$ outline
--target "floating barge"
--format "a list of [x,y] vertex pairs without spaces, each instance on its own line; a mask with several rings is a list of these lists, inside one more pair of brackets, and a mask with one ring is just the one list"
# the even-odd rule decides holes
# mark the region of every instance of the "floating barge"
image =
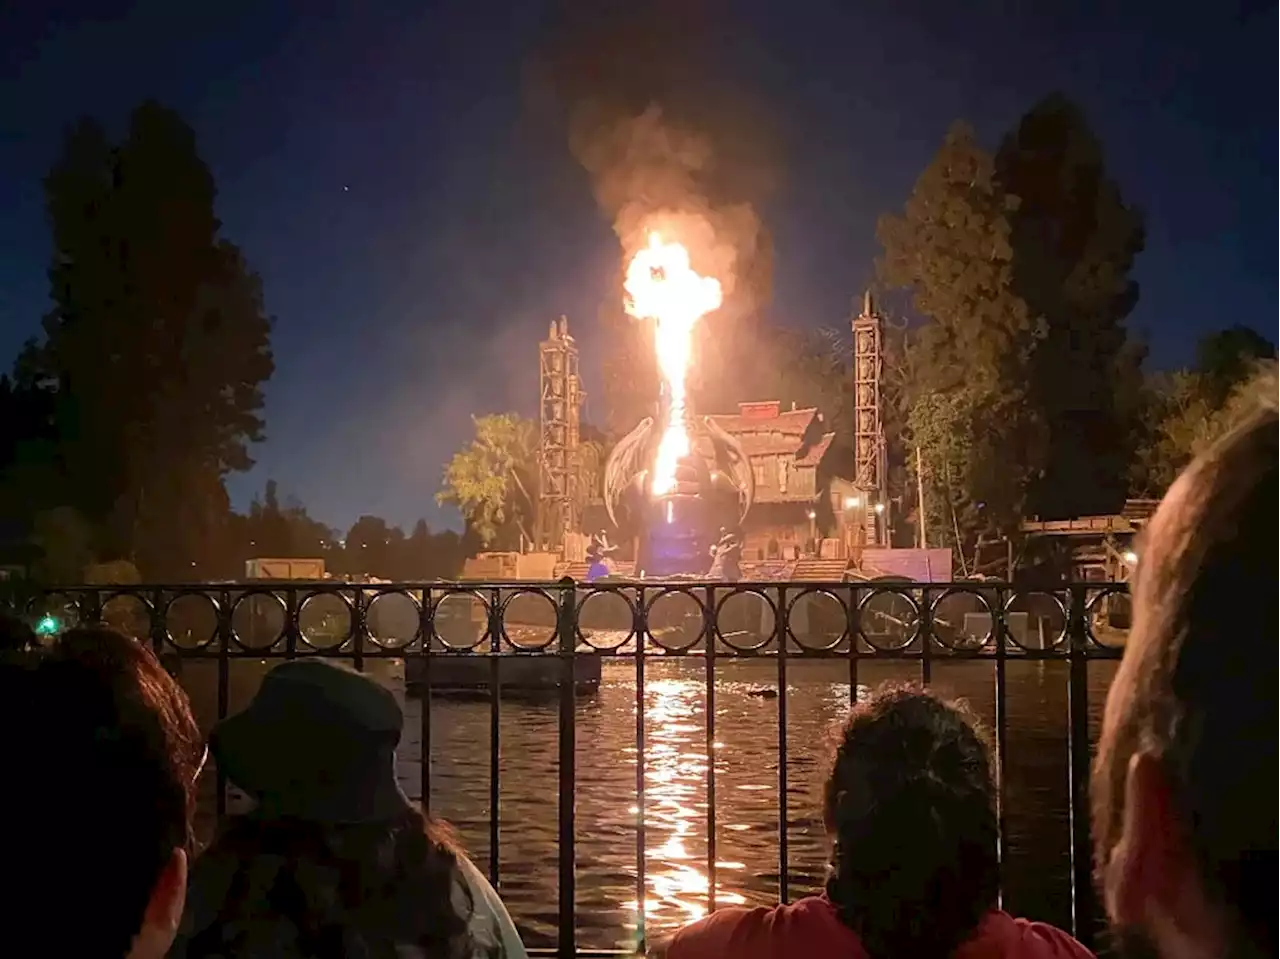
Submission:
[[[518,599],[508,605],[504,615],[505,640],[495,644],[486,634],[488,627],[485,611],[475,603],[459,609],[438,608],[430,659],[411,655],[405,659],[405,681],[409,695],[420,695],[425,686],[434,694],[461,695],[489,692],[495,682],[505,695],[537,697],[559,692],[565,679],[562,659],[555,654],[555,612],[548,602],[531,594],[525,604]],[[573,685],[576,694],[592,694],[599,688],[602,675],[601,656],[587,644],[580,644],[573,659]]]
[[[508,641],[493,644],[485,636],[489,622],[479,603],[451,602],[436,611],[436,632],[429,661],[411,650],[403,659],[406,695],[421,695],[425,686],[433,694],[452,695],[487,694],[496,682],[504,695],[538,697],[559,693],[564,676],[561,658],[545,651],[555,628],[555,611],[548,601],[509,604],[504,621]],[[249,561],[247,572],[254,588],[269,591],[274,583],[294,585],[300,580],[314,580],[317,587],[340,590],[345,583],[326,576],[321,560],[258,560]],[[370,631],[379,635],[409,637],[418,632],[418,611],[407,603],[400,606],[386,604],[368,612]],[[268,596],[248,598],[247,620],[240,628],[251,637],[250,644],[266,649],[279,626],[271,608],[276,605]],[[583,643],[573,661],[573,686],[576,694],[594,694],[601,682],[601,657]],[[332,630],[339,638],[350,629],[346,616],[330,617],[321,614],[318,622],[309,623],[309,630],[322,635]],[[372,577],[358,577],[348,581],[353,586],[383,582]],[[349,642],[338,639],[334,649],[347,650]],[[410,591],[418,604],[422,602],[420,591]]]
[[[498,654],[468,653],[431,656],[429,662],[420,657],[405,659],[405,681],[409,696],[420,696],[427,685],[433,695],[464,695],[490,692],[495,678],[503,695],[537,697],[560,693],[563,674],[559,657],[506,652]],[[573,682],[575,693],[581,695],[595,693],[601,682],[601,656],[580,652],[573,660]]]

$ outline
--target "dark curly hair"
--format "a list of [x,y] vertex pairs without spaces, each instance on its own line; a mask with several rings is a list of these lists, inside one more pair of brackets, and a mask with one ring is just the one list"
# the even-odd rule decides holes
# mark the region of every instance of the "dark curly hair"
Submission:
[[989,747],[965,709],[919,689],[887,685],[855,706],[840,732],[834,761],[825,789],[824,818],[833,843],[826,892],[844,922],[857,932],[871,959],[910,956],[923,958],[948,956],[974,932],[980,920],[997,902],[999,877],[995,796]]
[[346,825],[329,825],[248,815],[235,817],[196,864],[189,890],[188,917],[172,955],[200,959],[275,956],[315,959],[374,959],[413,956],[428,959],[470,959],[476,948],[468,928],[474,904],[460,871],[459,854],[446,829],[412,808],[393,821]]
[[[5,933],[15,942],[40,943],[43,955],[115,958],[128,954],[160,877],[178,849],[190,849],[196,778],[202,765],[203,745],[185,694],[146,647],[109,628],[83,627],[67,631],[50,648],[35,648],[29,634],[10,622],[3,627],[11,643],[0,659],[0,759],[8,787],[0,791],[0,822],[4,822]],[[75,902],[75,917],[68,921],[67,902]]]

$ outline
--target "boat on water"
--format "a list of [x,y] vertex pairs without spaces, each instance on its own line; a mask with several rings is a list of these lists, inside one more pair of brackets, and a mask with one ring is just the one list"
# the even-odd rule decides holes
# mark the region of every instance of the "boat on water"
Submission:
[[[560,657],[507,652],[496,654],[454,654],[405,659],[405,681],[409,696],[420,696],[429,688],[431,695],[462,696],[489,693],[496,683],[504,697],[511,696],[536,698],[549,695],[558,695],[563,686],[564,674]],[[584,651],[573,658],[573,687],[576,695],[590,695],[598,690],[602,679],[601,657]]]
[[[540,696],[558,693],[566,680],[562,658],[551,654],[557,649],[554,607],[537,595],[513,597],[504,610],[503,636],[496,645],[488,634],[488,613],[481,603],[440,604],[436,611],[431,657],[410,656],[405,659],[405,679],[409,695],[419,695],[427,688],[432,694],[461,695],[488,693],[495,684],[507,695]],[[588,645],[579,642],[573,661],[573,687],[577,695],[589,695],[598,690],[602,675],[601,657]]]

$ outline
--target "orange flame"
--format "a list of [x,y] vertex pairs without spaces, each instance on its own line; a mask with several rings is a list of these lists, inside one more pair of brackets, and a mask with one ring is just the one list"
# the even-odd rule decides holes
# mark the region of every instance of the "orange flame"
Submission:
[[657,233],[650,233],[648,246],[637,252],[629,264],[624,284],[627,312],[638,319],[655,319],[655,350],[659,368],[670,397],[669,418],[660,442],[650,490],[655,497],[674,489],[677,462],[691,451],[687,425],[686,376],[691,360],[693,327],[700,317],[718,308],[722,301],[721,285],[716,279],[701,276],[692,270],[687,249],[679,243],[665,243]]

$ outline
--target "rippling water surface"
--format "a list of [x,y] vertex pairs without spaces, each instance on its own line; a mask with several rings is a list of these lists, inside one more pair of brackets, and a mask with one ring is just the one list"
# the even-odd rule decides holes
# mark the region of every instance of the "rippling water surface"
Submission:
[[[650,657],[645,661],[643,869],[638,869],[637,743],[635,661],[607,661],[599,693],[577,700],[576,918],[579,947],[633,946],[642,933],[638,903],[643,902],[643,935],[650,936],[706,914],[714,864],[716,904],[774,904],[780,891],[779,738],[775,661],[720,662],[716,670],[714,738],[708,751],[704,661],[696,658]],[[431,812],[452,822],[468,852],[482,869],[495,867],[499,888],[529,945],[554,945],[558,910],[558,704],[503,700],[499,714],[497,846],[490,839],[490,703],[434,699],[431,706]],[[1014,911],[1070,927],[1066,664],[1013,662],[1008,665],[1007,822],[1010,856],[1005,865],[1005,905]],[[787,872],[791,898],[821,885],[825,854],[819,802],[831,731],[850,703],[848,666],[838,661],[792,661],[788,665],[786,740]],[[964,697],[989,724],[994,718],[994,682],[991,662],[934,663],[933,686],[948,694]],[[183,675],[204,725],[216,715],[212,664],[190,663]],[[401,777],[417,797],[418,702],[409,700]],[[919,677],[913,663],[862,662],[858,680],[864,686]],[[263,669],[258,663],[232,663],[231,710],[246,703]],[[1095,719],[1114,667],[1108,663],[1090,664],[1091,716]],[[709,755],[715,759],[715,848],[711,857],[708,840]]]

